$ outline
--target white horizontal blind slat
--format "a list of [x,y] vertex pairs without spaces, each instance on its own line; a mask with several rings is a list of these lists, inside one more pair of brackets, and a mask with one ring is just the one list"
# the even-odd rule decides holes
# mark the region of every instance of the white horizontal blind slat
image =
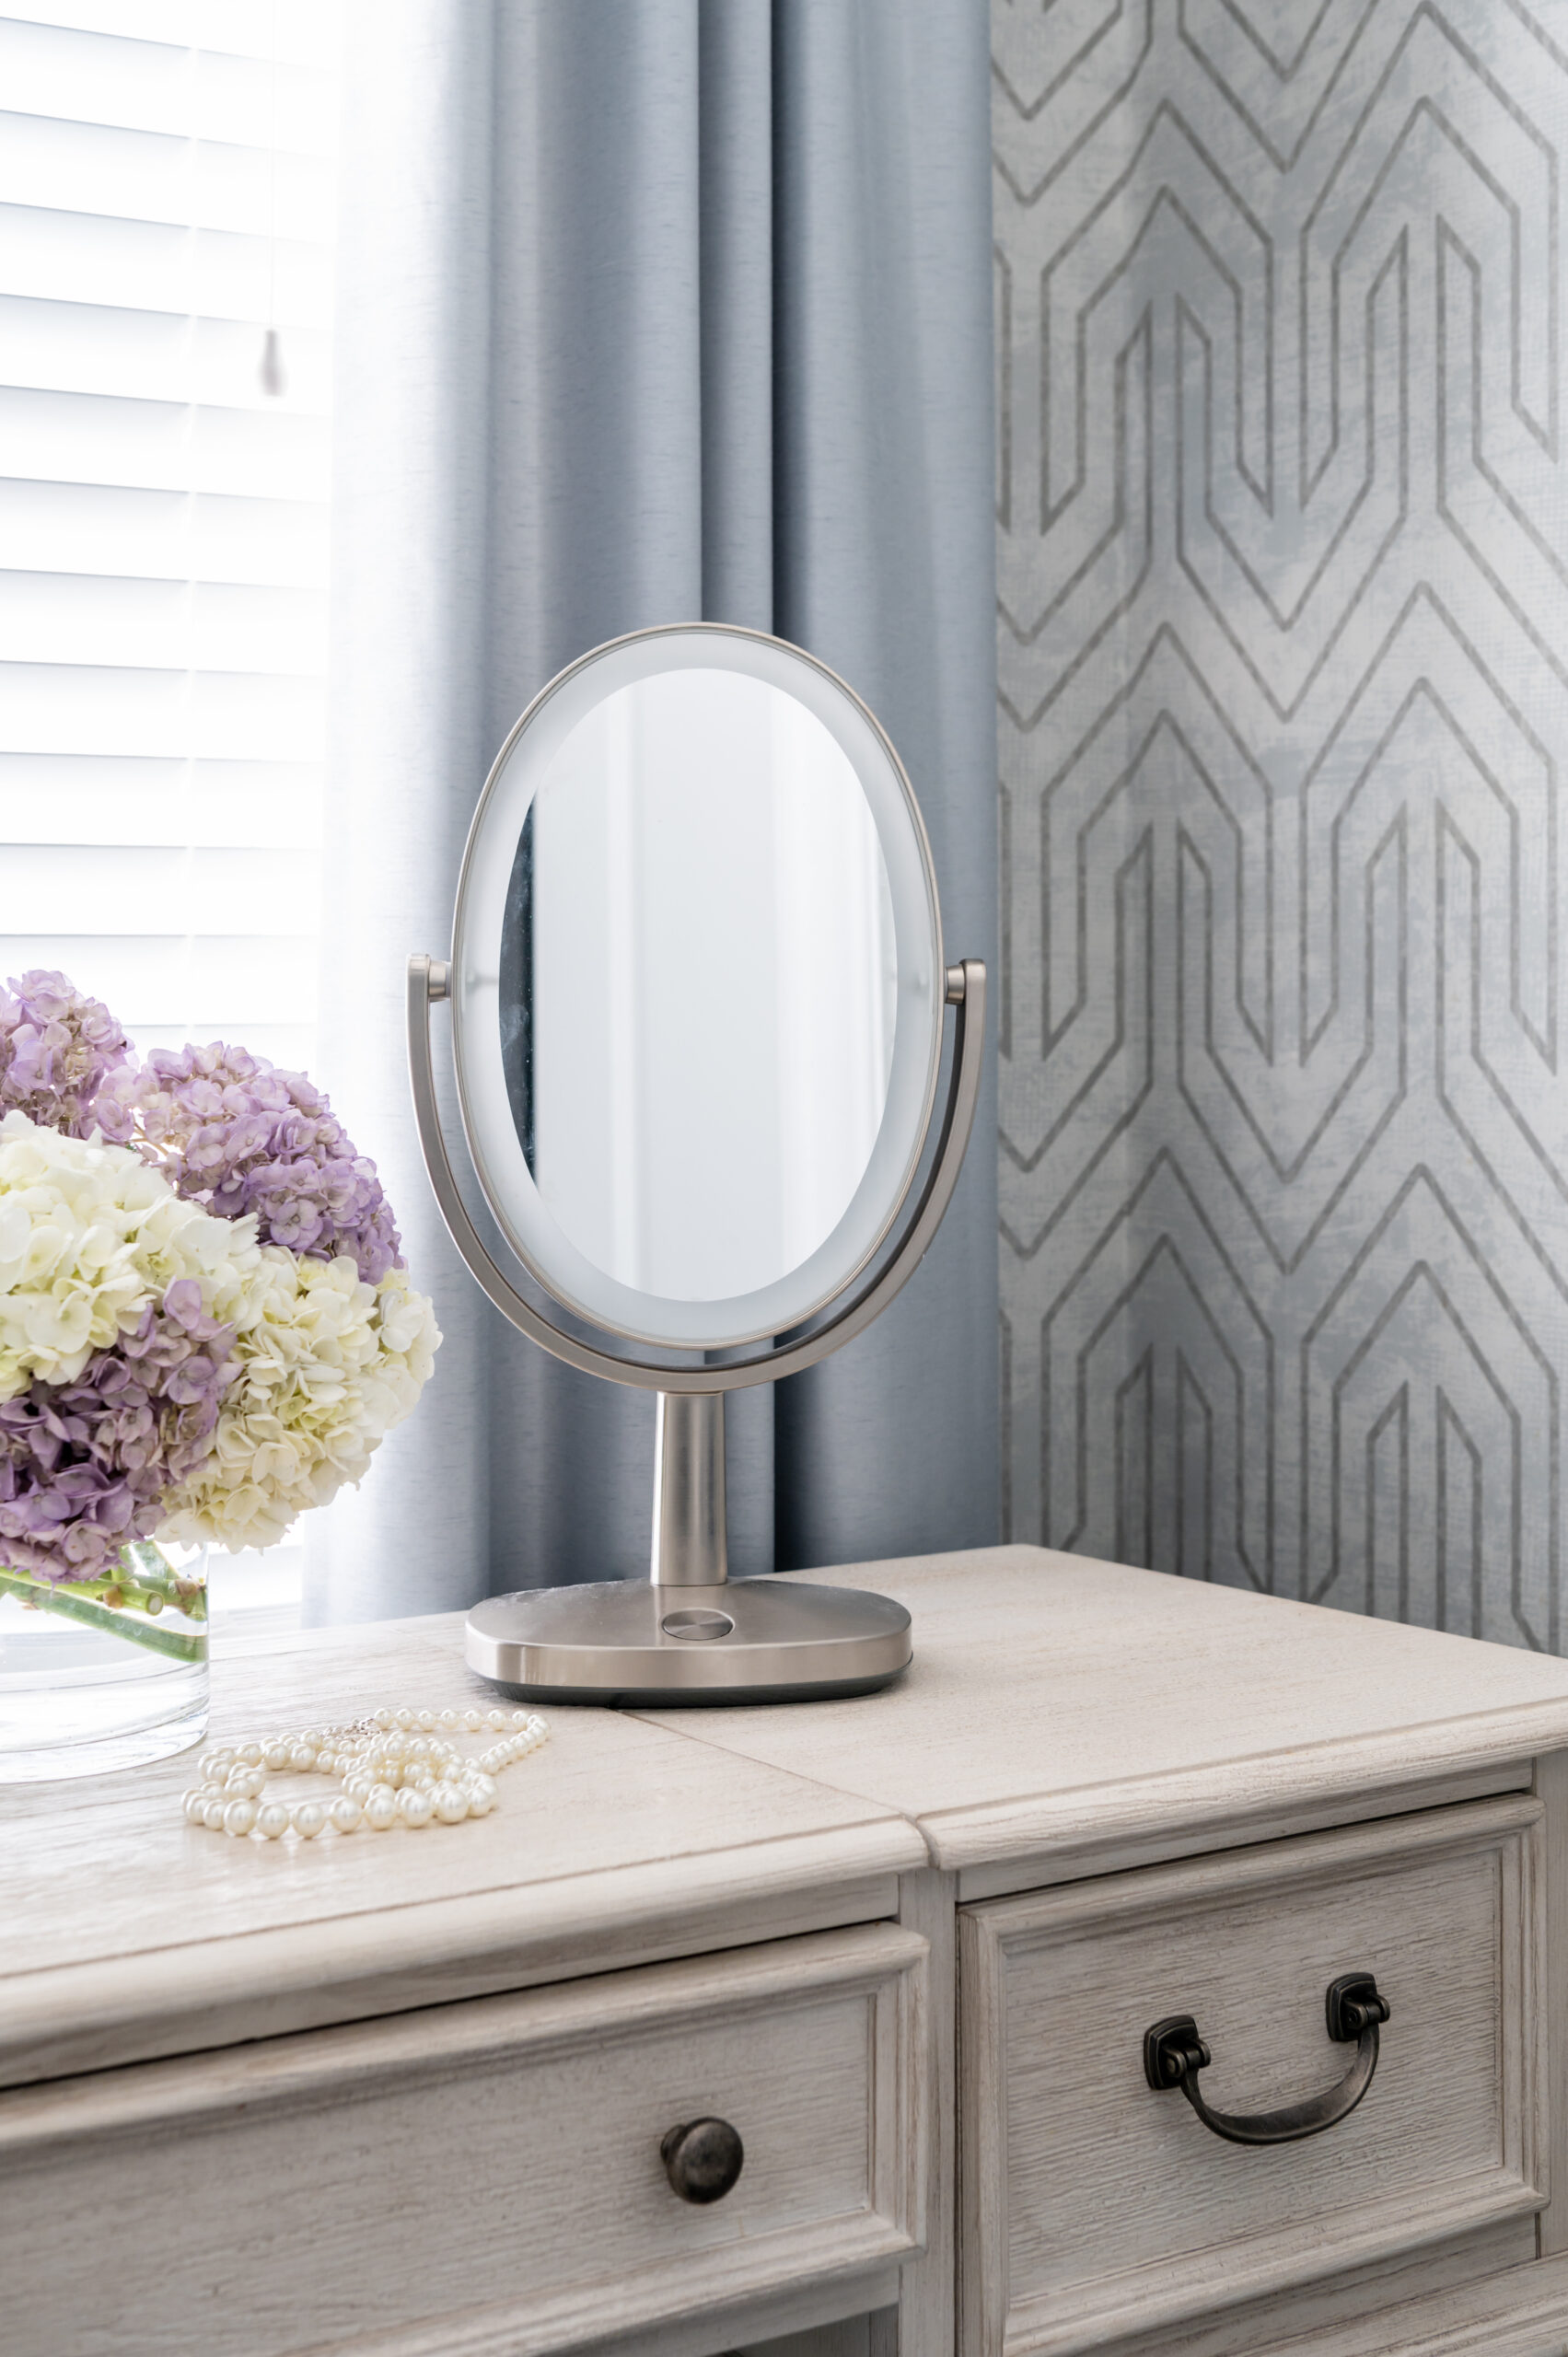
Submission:
[[321,315],[331,257],[304,240],[272,239],[264,228],[247,234],[0,201],[0,286],[9,297],[108,308],[119,316],[145,311],[251,322],[272,311],[280,325],[290,325]]
[[[319,907],[338,41],[337,0],[43,0],[0,17],[0,974],[58,965],[115,1008],[143,1047],[224,1036],[295,1065],[312,1059]],[[287,383],[281,398],[263,387],[261,362],[267,326],[277,327]]]
[[319,0],[139,0],[133,14],[125,0],[30,0],[30,6],[12,11],[14,22],[115,34],[132,31],[142,40],[261,58],[275,52],[280,61],[301,65],[319,64],[322,25]]
[[321,643],[325,617],[321,597],[313,589],[189,581],[155,575],[58,574],[14,570],[0,572],[0,642],[9,661],[27,664],[99,665],[308,673]]
[[[255,319],[232,320],[0,293],[0,346],[6,380],[12,387],[81,393],[120,393],[152,401],[238,408],[253,387],[257,410],[265,399],[254,372],[259,328],[265,315],[265,304],[258,300]],[[290,393],[298,412],[325,410],[329,396],[325,335],[280,318],[277,325],[288,333]]]
[[[265,150],[276,144],[288,150],[328,156],[334,147],[336,95],[333,72],[280,52],[274,70],[268,53],[264,13],[254,53],[237,54],[186,41],[135,37],[143,22],[156,14],[139,0],[123,0],[112,31],[37,22],[8,15],[0,18],[0,87],[11,110],[49,119],[223,142]],[[329,11],[320,13],[316,58],[325,57]]]
[[73,573],[284,587],[318,594],[326,558],[325,516],[318,504],[195,494],[131,485],[77,484],[59,481],[0,480],[0,548],[9,567],[40,575],[64,566]]
[[333,166],[328,155],[257,150],[230,143],[35,116],[17,111],[14,103],[0,111],[0,200],[73,214],[81,211],[84,187],[92,186],[97,216],[293,240],[314,244],[333,203]]

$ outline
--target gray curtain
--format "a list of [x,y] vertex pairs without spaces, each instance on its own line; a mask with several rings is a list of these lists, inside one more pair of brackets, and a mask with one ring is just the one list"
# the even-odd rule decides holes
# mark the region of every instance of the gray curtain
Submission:
[[[338,355],[331,814],[321,1069],[355,1134],[384,1166],[417,1279],[434,1292],[447,1339],[422,1410],[308,1536],[308,1612],[319,1620],[449,1608],[497,1587],[636,1573],[647,1565],[652,1460],[652,1399],[571,1374],[519,1340],[485,1306],[440,1230],[412,1136],[402,1050],[401,972],[409,950],[446,946],[460,845],[489,761],[516,714],[561,666],[610,635],[652,623],[706,617],[770,629],[827,659],[879,713],[909,766],[935,844],[949,955],[993,956],[995,872],[987,26],[969,0],[366,0],[351,10]],[[988,1542],[996,1521],[995,1108],[988,1096],[960,1191],[929,1260],[890,1313],[843,1353],[791,1385],[741,1395],[730,1418],[732,1552],[741,1572]]]

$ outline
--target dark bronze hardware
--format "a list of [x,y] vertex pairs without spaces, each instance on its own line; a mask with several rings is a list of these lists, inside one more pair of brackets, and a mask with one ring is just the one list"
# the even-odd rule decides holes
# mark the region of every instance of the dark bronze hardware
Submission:
[[718,2118],[705,2117],[670,2129],[662,2139],[660,2151],[668,2182],[679,2198],[693,2204],[707,2204],[720,2200],[732,2189],[741,2174],[745,2152],[740,2135],[729,2122]]
[[1325,2004],[1328,2036],[1336,2043],[1358,2042],[1357,2057],[1345,2075],[1323,2094],[1271,2112],[1254,2115],[1227,2114],[1210,2108],[1198,2087],[1198,2073],[1211,2063],[1210,2050],[1200,2037],[1192,2015],[1167,2016],[1144,2032],[1144,2065],[1148,2085],[1158,2093],[1179,2087],[1206,2127],[1225,2140],[1243,2144],[1268,2145],[1306,2138],[1338,2123],[1357,2107],[1370,2085],[1379,2056],[1379,2025],[1389,2020],[1390,2009],[1369,1973],[1354,1972],[1337,1978],[1327,1989]]

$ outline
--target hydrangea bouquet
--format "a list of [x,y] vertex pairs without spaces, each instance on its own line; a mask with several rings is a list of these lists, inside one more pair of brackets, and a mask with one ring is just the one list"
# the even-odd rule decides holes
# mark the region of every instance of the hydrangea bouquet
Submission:
[[439,1341],[430,1301],[410,1287],[392,1216],[372,1162],[358,1154],[318,1088],[237,1048],[214,1045],[136,1058],[115,1018],[59,973],[30,971],[0,990],[0,1592],[174,1653],[199,1642],[157,1623],[169,1605],[185,1623],[205,1620],[204,1588],[179,1577],[165,1547],[263,1547],[284,1537],[297,1515],[359,1480],[384,1434],[414,1407]]

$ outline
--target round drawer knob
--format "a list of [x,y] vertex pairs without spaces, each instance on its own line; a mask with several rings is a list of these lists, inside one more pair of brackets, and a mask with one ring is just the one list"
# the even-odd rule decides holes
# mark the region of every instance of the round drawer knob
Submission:
[[745,2151],[738,2132],[728,2121],[707,2116],[670,2129],[661,2141],[660,2153],[670,2186],[679,2198],[696,2205],[717,2201],[732,2190],[741,2173]]

